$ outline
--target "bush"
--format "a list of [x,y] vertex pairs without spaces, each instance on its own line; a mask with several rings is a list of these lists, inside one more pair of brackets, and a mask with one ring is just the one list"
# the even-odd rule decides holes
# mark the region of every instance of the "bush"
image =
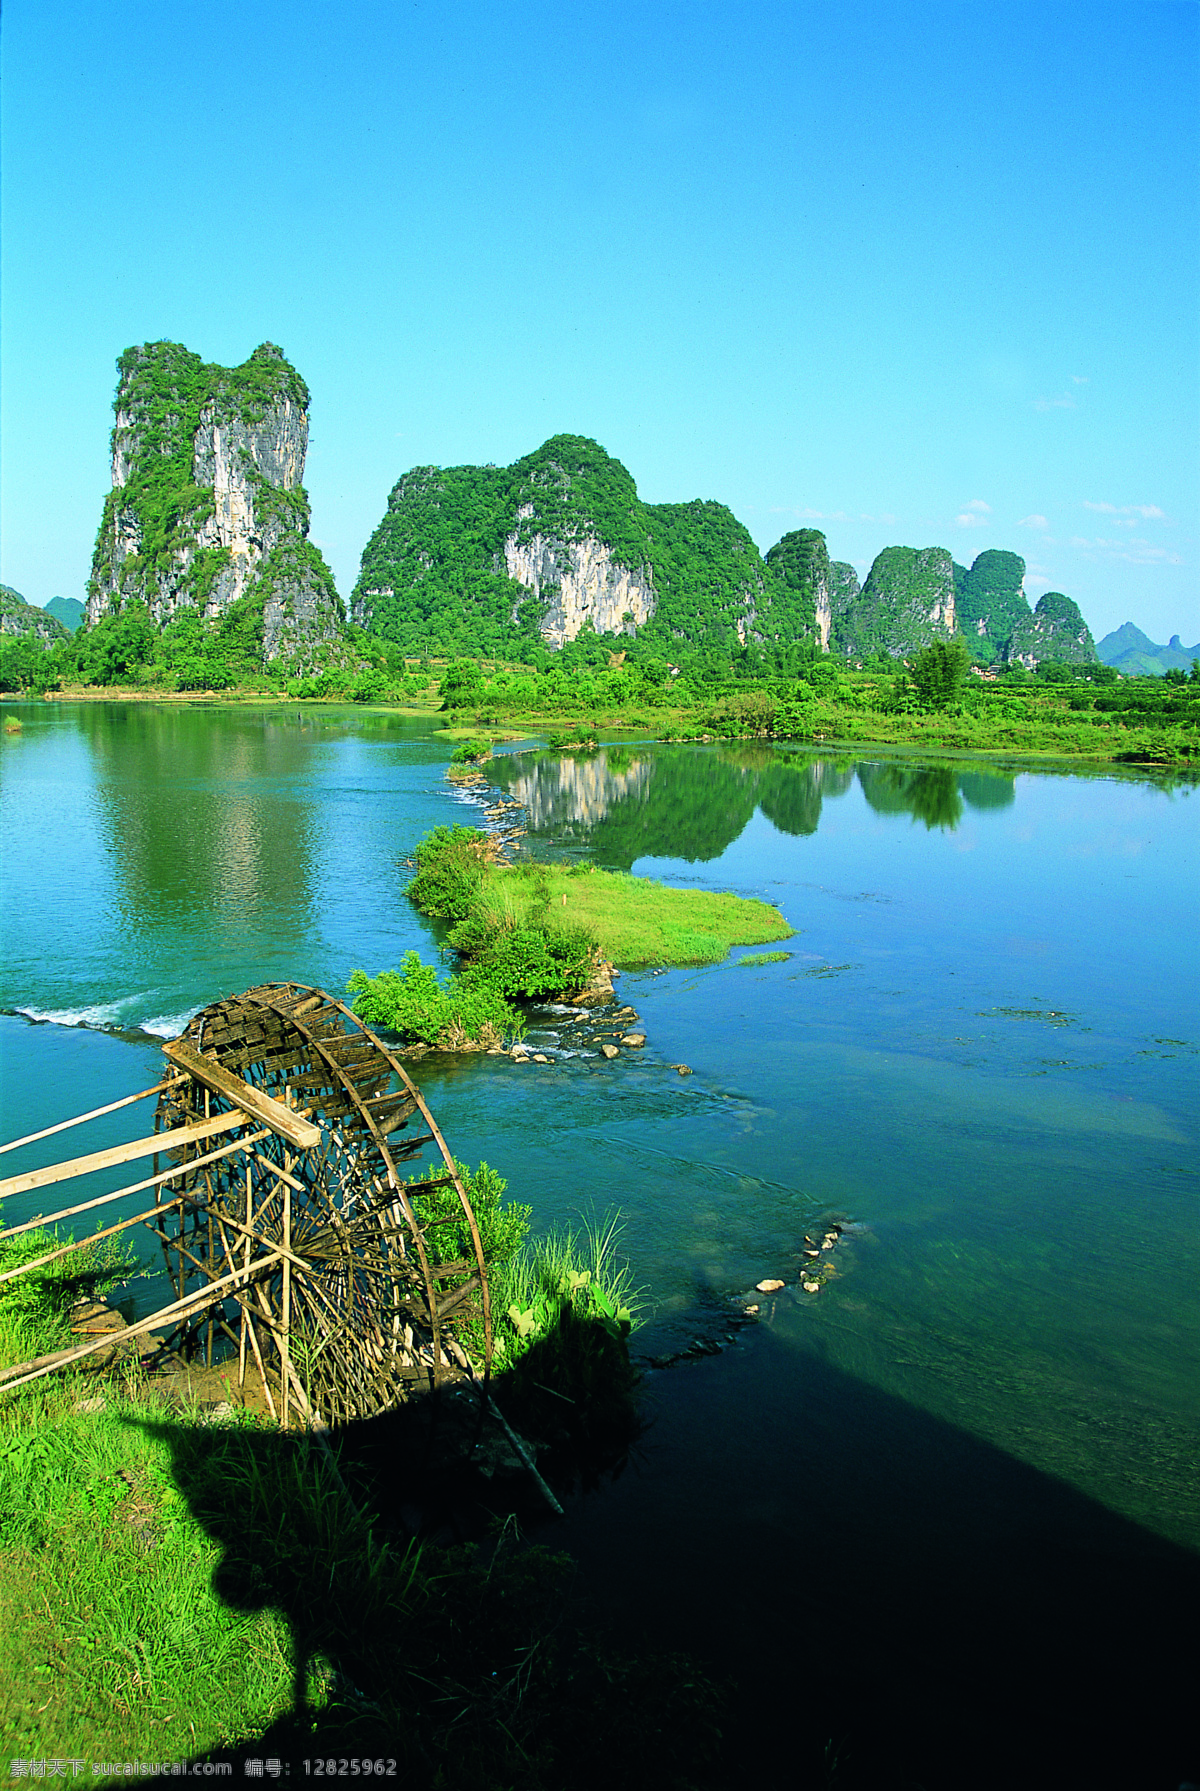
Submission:
[[474,912],[449,935],[452,946],[468,951],[473,961],[460,980],[465,985],[490,987],[507,997],[529,999],[583,989],[591,979],[597,949],[594,937],[584,926],[522,925],[490,927],[486,918]]
[[957,699],[970,664],[970,653],[964,642],[956,639],[949,642],[935,641],[916,655],[911,670],[912,682],[923,707],[942,711]]
[[490,1048],[522,1034],[525,1025],[497,990],[484,983],[442,983],[434,966],[423,965],[416,950],[407,952],[401,971],[385,971],[370,979],[362,969],[353,971],[346,987],[354,995],[353,1010],[366,1024],[380,1026],[417,1042],[447,1050]]
[[416,848],[417,873],[408,889],[409,898],[420,912],[438,918],[464,920],[482,890],[483,878],[482,860],[489,844],[487,836],[479,830],[461,826],[435,828]]

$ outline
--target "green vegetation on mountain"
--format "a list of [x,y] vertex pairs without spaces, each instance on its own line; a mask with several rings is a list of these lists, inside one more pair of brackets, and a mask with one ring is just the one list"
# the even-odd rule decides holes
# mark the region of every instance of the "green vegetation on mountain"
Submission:
[[[416,468],[394,486],[385,516],[367,546],[352,600],[353,619],[412,653],[493,656],[540,662],[550,609],[565,605],[570,614],[562,626],[568,642],[588,633],[635,658],[751,652],[771,663],[814,635],[813,603],[806,589],[777,577],[764,563],[750,535],[725,506],[711,501],[655,505],[642,503],[628,471],[591,439],[563,434],[509,467]],[[643,606],[642,621],[626,606],[635,601]],[[531,583],[511,575],[523,570]]]
[[848,656],[864,656],[880,652],[899,657],[914,653],[937,639],[950,639],[954,631],[955,580],[953,562],[947,549],[935,547],[920,550],[904,547],[888,547],[877,556],[860,591],[833,612],[830,642],[832,649]]
[[1026,569],[1024,559],[1014,553],[998,550],[986,550],[977,557],[969,570],[955,567],[957,626],[969,645],[972,656],[981,663],[989,664],[1008,656],[1009,644],[1015,632],[1030,619],[1031,610],[1022,588]]
[[829,609],[833,579],[825,536],[819,530],[805,529],[788,533],[766,553],[765,563],[797,601],[797,606],[806,623],[806,635],[815,632],[818,608]]
[[240,368],[209,365],[178,343],[157,342],[126,350],[120,358],[112,446],[113,488],[106,499],[89,582],[88,618],[93,626],[142,604],[158,626],[168,625],[180,611],[191,608],[212,620],[246,598],[263,618],[259,655],[272,660],[344,634],[344,615],[328,569],[307,536],[310,507],[301,481],[308,434],[308,388],[277,347],[264,342]]
[[74,633],[83,623],[86,613],[85,605],[76,599],[55,596],[45,606],[45,612],[61,623],[69,633]]
[[1097,658],[1094,642],[1077,604],[1060,592],[1047,592],[1039,601],[1031,616],[1016,625],[1007,644],[1006,656],[1009,660],[1031,665],[1047,661],[1067,665],[1096,665]]
[[30,637],[45,650],[67,637],[68,631],[58,619],[44,610],[28,603],[26,599],[12,587],[0,585],[0,635],[11,637]]

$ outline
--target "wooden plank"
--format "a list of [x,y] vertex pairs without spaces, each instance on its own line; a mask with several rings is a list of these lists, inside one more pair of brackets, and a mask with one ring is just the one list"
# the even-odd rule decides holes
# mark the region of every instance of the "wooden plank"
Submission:
[[163,1048],[170,1061],[215,1093],[222,1095],[260,1123],[266,1125],[297,1148],[304,1150],[314,1148],[321,1140],[320,1128],[235,1076],[218,1063],[197,1051],[188,1041],[182,1039],[167,1043]]
[[152,1087],[108,1104],[92,1111],[64,1121],[38,1132],[0,1145],[0,1155],[31,1143],[102,1116],[161,1092],[169,1086],[167,1082],[161,1081]]
[[[49,1215],[37,1215],[29,1221],[0,1231],[0,1241],[40,1228],[49,1228],[66,1219],[156,1186],[174,1181],[223,1158],[244,1150],[261,1141],[268,1134],[264,1130],[252,1133],[216,1150],[107,1194]],[[196,1205],[204,1204],[204,1197],[186,1193],[180,1197]],[[85,1236],[74,1247],[85,1245],[89,1241]],[[166,1202],[164,1210],[175,1202]]]
[[[182,1127],[12,1177],[0,1183],[0,1199],[158,1153],[171,1151],[221,1132],[243,1127],[246,1123],[245,1111],[232,1114],[223,1114]],[[177,1174],[189,1166],[180,1164]]]

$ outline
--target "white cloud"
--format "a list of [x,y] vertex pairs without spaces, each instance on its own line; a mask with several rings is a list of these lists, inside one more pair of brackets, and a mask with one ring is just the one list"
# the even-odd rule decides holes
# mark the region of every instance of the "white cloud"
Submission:
[[1087,538],[1075,536],[1070,543],[1091,559],[1120,560],[1139,565],[1153,565],[1158,564],[1181,565],[1185,563],[1182,556],[1168,549],[1156,546],[1142,538]]
[[1019,520],[1017,526],[1027,527],[1042,530],[1049,528],[1048,519],[1040,513],[1033,513]]
[[1072,409],[1077,408],[1075,399],[1068,393],[1055,398],[1040,397],[1034,401],[1033,407],[1041,413],[1055,409]]
[[968,529],[989,526],[987,518],[974,511],[965,511],[954,518],[957,526]]
[[987,514],[991,514],[991,506],[981,499],[975,499],[968,502],[965,506],[965,510]]
[[1088,376],[1070,375],[1073,384],[1080,385],[1089,383]]
[[1117,506],[1107,502],[1095,502],[1083,500],[1082,507],[1096,513],[1119,517],[1139,517],[1145,520],[1166,520],[1165,512],[1156,505],[1129,505]]
[[1024,579],[1024,583],[1028,585],[1048,588],[1053,582],[1051,578],[1043,574],[1027,572]]

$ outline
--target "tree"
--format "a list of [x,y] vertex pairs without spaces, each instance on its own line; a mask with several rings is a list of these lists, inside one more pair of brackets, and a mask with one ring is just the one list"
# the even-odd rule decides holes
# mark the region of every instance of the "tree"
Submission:
[[945,709],[958,697],[971,662],[969,650],[963,641],[956,639],[948,642],[936,640],[918,654],[911,667],[912,680],[923,707],[939,710]]
[[442,708],[446,710],[473,707],[482,699],[484,682],[482,672],[478,664],[470,661],[456,661],[449,666],[441,683]]

